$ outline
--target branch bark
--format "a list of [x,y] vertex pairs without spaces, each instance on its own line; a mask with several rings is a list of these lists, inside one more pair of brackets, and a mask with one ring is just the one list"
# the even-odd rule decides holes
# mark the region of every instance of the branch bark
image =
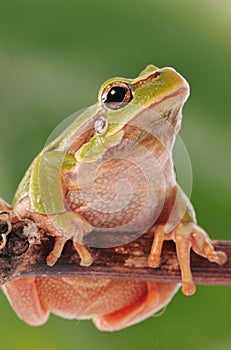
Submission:
[[[48,235],[32,221],[28,220],[19,220],[10,210],[0,213],[0,244],[2,249],[0,251],[0,286],[8,281],[27,276],[62,276],[81,277],[98,279],[100,278],[124,280],[150,281],[169,282],[181,282],[181,278],[180,271],[173,242],[166,242],[162,254],[161,263],[159,268],[153,269],[148,267],[147,260],[152,241],[152,235],[147,233],[131,242],[121,246],[116,246],[112,248],[89,248],[94,258],[94,263],[89,267],[85,267],[79,266],[79,258],[70,241],[68,241],[58,262],[52,267],[47,266],[45,260],[47,256],[52,249],[54,244],[54,238]],[[192,252],[191,257],[191,265],[194,281],[196,284],[217,285],[231,285],[231,241],[213,241],[214,247],[218,250],[224,251],[227,255],[227,262],[221,266],[210,262]],[[93,233],[86,237],[86,243],[89,247],[94,246],[98,243],[98,233]],[[113,242],[115,235],[106,233],[100,236],[102,245],[109,241]],[[123,237],[131,240],[131,236],[125,234]]]

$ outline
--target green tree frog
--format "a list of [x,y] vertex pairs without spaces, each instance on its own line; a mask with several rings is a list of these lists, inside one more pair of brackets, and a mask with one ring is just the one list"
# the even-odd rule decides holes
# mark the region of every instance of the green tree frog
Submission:
[[[189,295],[193,294],[195,289],[190,268],[190,248],[210,261],[222,264],[225,260],[225,255],[221,252],[215,252],[208,235],[197,224],[193,208],[176,181],[172,156],[174,142],[181,125],[182,108],[189,94],[189,86],[185,79],[173,69],[168,67],[159,69],[153,65],[148,65],[135,79],[113,78],[106,81],[99,90],[98,102],[84,111],[56,139],[46,146],[34,160],[18,188],[13,203],[13,211],[21,218],[31,218],[55,238],[54,248],[46,258],[47,264],[51,266],[58,260],[67,241],[72,240],[82,266],[91,266],[94,258],[83,242],[85,236],[93,231],[100,232],[109,231],[120,237],[123,245],[123,233],[133,232],[140,235],[149,230],[153,233],[153,242],[148,259],[149,266],[154,269],[159,265],[163,242],[172,239],[176,245],[177,254],[182,276],[182,289],[184,294]],[[152,315],[168,303],[179,288],[178,283],[128,282],[107,279],[93,280],[83,278],[57,277],[29,277],[5,283],[4,289],[14,309],[22,320],[31,325],[41,325],[46,321],[51,313],[67,318],[92,319],[100,330],[117,330],[134,324]]]

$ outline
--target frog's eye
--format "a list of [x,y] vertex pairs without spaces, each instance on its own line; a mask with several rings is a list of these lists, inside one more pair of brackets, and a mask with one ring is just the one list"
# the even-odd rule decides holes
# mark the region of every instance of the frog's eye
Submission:
[[119,109],[123,107],[129,103],[132,99],[133,98],[131,89],[127,83],[118,82],[114,82],[112,83],[107,85],[103,91],[101,100],[107,107],[114,110]]

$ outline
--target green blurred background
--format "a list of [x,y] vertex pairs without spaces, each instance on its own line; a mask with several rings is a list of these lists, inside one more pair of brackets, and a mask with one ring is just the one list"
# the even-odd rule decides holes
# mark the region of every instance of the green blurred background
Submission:
[[[1,186],[0,195],[10,202],[18,183],[33,158],[43,146],[48,136],[58,123],[75,111],[93,104],[96,100],[98,87],[106,79],[113,76],[135,77],[149,62],[159,66],[173,66],[190,82],[191,96],[184,109],[184,121],[181,134],[190,156],[193,169],[193,186],[192,201],[197,211],[198,221],[215,239],[230,239],[230,170],[230,140],[231,16],[231,2],[227,0],[182,1],[178,0],[106,1],[43,0],[37,1],[0,0],[0,162],[1,166],[0,179]],[[198,286],[196,296],[186,297],[179,292],[161,317],[153,317],[140,324],[115,333],[104,333],[97,331],[90,321],[70,321],[52,316],[46,325],[36,328],[29,327],[16,317],[4,295],[0,294],[0,311],[1,349],[35,350],[72,349],[90,350],[107,349],[167,349],[185,349],[196,350],[231,349],[231,291],[229,287],[218,287]]]

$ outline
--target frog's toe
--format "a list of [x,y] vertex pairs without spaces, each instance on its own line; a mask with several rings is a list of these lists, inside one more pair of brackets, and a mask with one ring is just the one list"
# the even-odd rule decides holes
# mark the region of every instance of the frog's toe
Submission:
[[182,284],[182,291],[185,295],[189,296],[194,294],[196,290],[195,283],[194,285],[193,281],[184,281]]
[[151,249],[148,259],[148,263],[149,267],[156,268],[158,267],[160,263],[160,259],[162,251],[163,244],[167,237],[166,236],[165,229],[165,225],[159,225],[153,230],[154,238]]
[[53,249],[47,257],[46,260],[47,265],[49,266],[53,266],[57,261],[61,255],[65,244],[67,240],[68,239],[66,239],[62,237],[57,237],[59,236],[55,237],[55,243]]
[[216,261],[219,265],[223,265],[227,260],[227,256],[224,252],[220,251],[217,251],[216,254]]
[[87,250],[85,246],[78,243],[74,241],[73,240],[73,244],[80,258],[80,265],[83,266],[90,266],[93,262],[94,259],[93,258],[89,251]]
[[211,241],[208,236],[206,232],[199,227],[195,225],[192,235],[192,249],[199,255],[204,257],[210,261],[212,262],[216,262],[217,264],[221,265],[225,263],[227,259],[227,257],[225,253],[221,251],[215,251]]

